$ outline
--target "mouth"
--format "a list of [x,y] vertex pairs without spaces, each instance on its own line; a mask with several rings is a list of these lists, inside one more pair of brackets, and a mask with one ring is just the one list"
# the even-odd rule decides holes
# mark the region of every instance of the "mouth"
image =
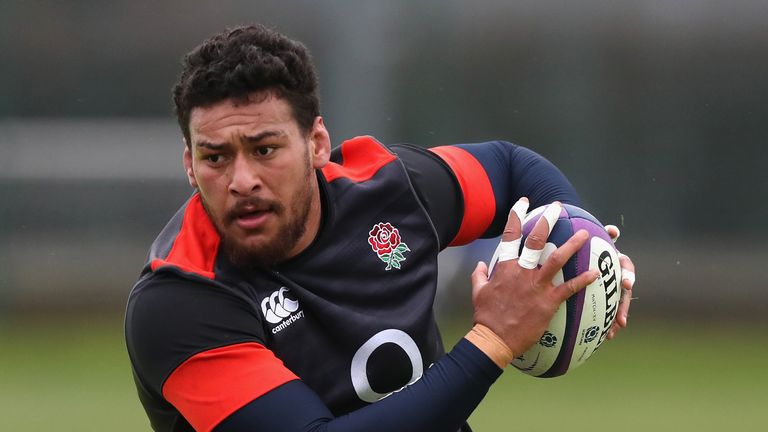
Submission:
[[235,220],[237,225],[244,230],[254,230],[260,228],[268,219],[273,212],[268,211],[264,211],[256,210],[258,211],[249,212],[240,214]]
[[251,206],[244,206],[231,213],[231,221],[240,228],[246,231],[256,230],[260,228],[275,214],[270,206],[253,207]]

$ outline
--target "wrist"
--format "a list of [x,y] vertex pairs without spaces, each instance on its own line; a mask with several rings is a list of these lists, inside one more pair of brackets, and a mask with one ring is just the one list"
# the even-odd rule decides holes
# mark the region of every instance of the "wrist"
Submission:
[[504,369],[514,358],[514,354],[511,350],[501,338],[489,328],[481,324],[475,324],[471,330],[467,334],[464,338],[474,345],[494,362],[499,368]]

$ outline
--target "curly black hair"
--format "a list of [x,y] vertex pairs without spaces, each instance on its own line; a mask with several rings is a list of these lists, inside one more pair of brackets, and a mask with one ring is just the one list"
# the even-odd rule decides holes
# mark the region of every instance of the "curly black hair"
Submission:
[[191,145],[189,123],[192,108],[205,107],[229,99],[246,101],[251,94],[269,92],[285,100],[289,105],[300,129],[306,134],[310,131],[315,118],[319,115],[318,83],[314,66],[307,48],[302,44],[262,25],[248,25],[226,30],[207,39],[184,57],[183,68],[177,83],[173,86],[173,96],[177,118],[187,144]]

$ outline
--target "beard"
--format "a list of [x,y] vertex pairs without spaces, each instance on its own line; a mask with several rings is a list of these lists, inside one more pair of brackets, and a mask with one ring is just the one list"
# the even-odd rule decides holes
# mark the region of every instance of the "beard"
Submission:
[[[222,220],[213,217],[204,199],[202,201],[204,207],[211,218],[220,236],[223,251],[229,259],[235,266],[244,270],[263,270],[285,261],[292,257],[295,253],[294,249],[296,245],[306,232],[306,225],[312,202],[312,190],[310,181],[313,170],[307,166],[302,183],[298,191],[291,196],[287,206],[278,201],[255,197],[244,198],[240,200],[223,216]],[[248,244],[229,232],[225,228],[233,225],[243,209],[248,207],[263,209],[274,213],[278,221],[278,225],[271,238],[257,245]]]
[[[263,269],[268,268],[285,261],[290,258],[294,248],[306,231],[306,222],[310,207],[308,188],[300,194],[308,198],[304,200],[296,199],[292,202],[291,213],[288,218],[280,222],[278,229],[273,238],[264,243],[257,246],[242,243],[239,239],[229,235],[221,235],[223,250],[235,266],[246,270]],[[278,217],[286,215],[285,206],[273,201],[270,208]],[[249,200],[244,201],[254,204],[262,200]]]

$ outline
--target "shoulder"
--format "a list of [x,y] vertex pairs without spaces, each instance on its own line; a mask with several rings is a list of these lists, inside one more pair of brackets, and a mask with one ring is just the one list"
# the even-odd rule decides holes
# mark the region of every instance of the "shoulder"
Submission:
[[330,162],[322,170],[323,175],[329,183],[341,178],[345,178],[357,183],[364,182],[372,178],[384,167],[397,160],[397,155],[376,139],[370,136],[359,136],[346,141],[332,150]]
[[236,290],[202,278],[196,278],[172,271],[165,270],[154,273],[140,280],[130,294],[126,311],[125,336],[130,358],[137,374],[157,391],[164,380],[177,366],[193,355],[214,348],[244,342],[264,343],[261,321],[256,305]]
[[181,334],[188,331],[200,331],[203,326],[217,327],[216,323],[220,323],[220,328],[231,327],[238,320],[260,320],[256,302],[247,294],[236,288],[227,286],[204,278],[191,276],[171,270],[164,270],[152,274],[140,280],[134,287],[129,297],[126,312],[126,331],[129,336],[156,337],[168,337],[175,333]]

